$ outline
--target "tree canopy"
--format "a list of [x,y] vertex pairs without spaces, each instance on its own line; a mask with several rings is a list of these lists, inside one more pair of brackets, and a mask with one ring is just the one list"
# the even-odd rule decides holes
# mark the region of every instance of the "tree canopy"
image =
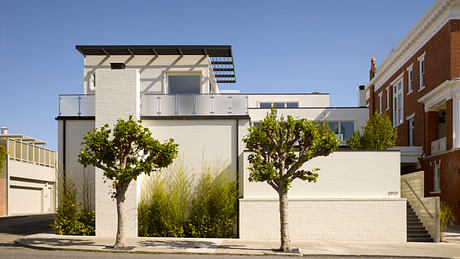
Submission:
[[177,146],[172,138],[162,144],[151,136],[149,129],[142,126],[140,121],[135,121],[131,115],[127,121],[118,118],[118,120],[112,131],[107,124],[84,135],[84,139],[82,143],[83,147],[79,156],[79,162],[85,166],[92,165],[103,170],[103,175],[108,179],[113,180],[112,185],[114,189],[112,197],[116,199],[117,204],[118,224],[115,248],[121,248],[125,247],[124,233],[124,204],[125,194],[131,181],[136,180],[139,175],[143,173],[148,175],[152,172],[170,165],[177,155]]
[[392,122],[386,114],[380,114],[376,111],[373,117],[367,121],[366,125],[362,127],[362,132],[356,130],[352,135],[347,141],[348,147],[354,150],[384,150],[391,147],[395,146],[397,137],[397,131],[393,127]]

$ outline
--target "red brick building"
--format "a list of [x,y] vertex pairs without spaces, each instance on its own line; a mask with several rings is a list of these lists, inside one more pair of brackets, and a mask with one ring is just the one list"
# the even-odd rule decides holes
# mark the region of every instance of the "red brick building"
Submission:
[[425,173],[425,196],[440,196],[456,213],[457,223],[460,223],[460,0],[437,0],[378,67],[375,67],[375,59],[371,59],[370,81],[366,86],[366,103],[369,108],[370,116],[376,111],[388,114],[398,132],[397,149],[401,150],[401,169],[402,174],[422,169]]

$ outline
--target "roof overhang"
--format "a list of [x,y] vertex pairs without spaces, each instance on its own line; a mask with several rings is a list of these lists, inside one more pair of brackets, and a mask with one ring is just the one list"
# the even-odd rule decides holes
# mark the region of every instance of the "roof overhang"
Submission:
[[76,48],[83,56],[93,55],[98,56],[123,55],[133,56],[138,55],[152,55],[156,56],[161,55],[177,55],[181,56],[188,55],[203,55],[209,57],[217,83],[235,83],[236,81],[234,64],[231,45],[77,45]]

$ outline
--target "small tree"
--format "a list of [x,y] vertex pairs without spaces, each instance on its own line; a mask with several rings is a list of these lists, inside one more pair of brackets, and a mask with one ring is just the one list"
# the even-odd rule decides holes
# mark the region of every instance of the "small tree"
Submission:
[[149,129],[142,126],[140,121],[136,121],[130,116],[128,122],[119,118],[112,132],[107,124],[99,129],[96,129],[84,135],[83,148],[79,156],[79,162],[85,166],[92,165],[103,170],[106,178],[112,180],[112,185],[114,189],[112,197],[116,199],[118,222],[116,240],[113,248],[125,248],[125,223],[124,206],[125,194],[131,181],[136,180],[139,175],[143,173],[148,175],[153,171],[166,167],[171,164],[173,160],[177,155],[177,144],[174,144],[174,140],[170,139],[163,144],[153,138]]
[[384,150],[391,147],[395,146],[396,141],[397,137],[397,131],[393,128],[392,123],[389,118],[386,114],[380,114],[376,111],[373,117],[367,121],[366,125],[362,127],[362,133],[356,130],[352,135],[347,141],[348,146],[350,149],[357,150],[363,149],[372,150]]
[[316,182],[318,176],[317,172],[318,168],[307,170],[301,169],[303,164],[315,157],[328,155],[338,148],[339,142],[334,133],[330,131],[325,124],[319,124],[313,121],[306,119],[294,119],[292,116],[282,117],[277,121],[277,109],[273,109],[258,126],[249,127],[249,133],[243,140],[246,144],[247,149],[253,153],[248,156],[250,174],[249,181],[254,182],[267,182],[278,193],[279,199],[281,251],[286,252],[291,251],[288,229],[288,191],[291,186],[292,181],[297,178],[309,182]]
[[0,178],[3,177],[3,169],[5,162],[6,157],[7,159],[7,150],[5,146],[0,145]]

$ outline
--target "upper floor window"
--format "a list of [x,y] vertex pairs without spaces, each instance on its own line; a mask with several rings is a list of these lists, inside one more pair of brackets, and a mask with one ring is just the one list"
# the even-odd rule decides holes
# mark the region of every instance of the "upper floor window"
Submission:
[[412,65],[407,68],[408,80],[408,87],[407,94],[410,94],[413,90],[413,72]]
[[386,110],[388,110],[390,105],[390,89],[388,86],[386,89]]
[[279,101],[281,102],[260,102],[259,105],[260,108],[269,108],[273,107],[278,108],[298,108],[299,106],[298,102],[285,102]]
[[419,91],[425,88],[425,83],[426,85],[425,78],[425,53],[424,53],[418,58],[419,66]]
[[183,74],[185,75],[168,75],[168,93],[171,94],[200,94],[201,80],[201,76],[199,75]]
[[337,138],[343,143],[345,141],[350,138],[354,131],[354,122],[352,121],[329,121],[328,124],[329,128],[335,133]]
[[382,93],[384,92],[381,92],[381,94],[380,92],[378,96],[379,100],[379,114],[382,114],[383,109],[382,105],[383,107],[382,100]]
[[402,77],[400,80],[396,82],[393,86],[393,126],[397,126],[403,123],[404,118],[403,105],[403,82]]

